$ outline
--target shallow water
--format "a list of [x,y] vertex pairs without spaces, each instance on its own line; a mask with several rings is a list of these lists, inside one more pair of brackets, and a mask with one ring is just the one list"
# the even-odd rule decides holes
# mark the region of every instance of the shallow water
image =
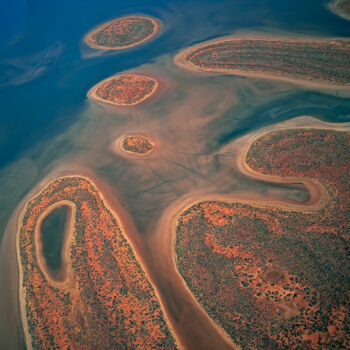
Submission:
[[[241,149],[231,145],[237,138],[259,128],[302,115],[311,115],[326,121],[341,122],[350,121],[350,101],[340,93],[267,80],[222,75],[200,74],[185,71],[173,65],[173,56],[183,47],[211,38],[232,33],[253,31],[281,34],[285,32],[324,36],[349,36],[350,28],[347,22],[331,13],[317,0],[276,1],[268,0],[259,2],[247,0],[223,1],[153,1],[145,5],[145,1],[131,1],[124,4],[116,1],[36,1],[7,3],[0,21],[0,179],[2,184],[0,192],[0,236],[2,237],[11,214],[17,204],[46,175],[61,168],[74,171],[83,168],[91,169],[101,179],[114,188],[121,203],[130,214],[140,235],[146,241],[165,209],[182,196],[218,193],[246,192],[305,201],[308,195],[303,185],[278,185],[248,178],[239,173],[232,159]],[[98,55],[84,46],[81,40],[87,31],[101,22],[117,16],[131,13],[145,13],[163,20],[163,32],[152,41],[124,52]],[[110,108],[88,101],[85,94],[95,84],[108,76],[126,70],[134,70],[159,77],[165,81],[166,89],[148,103],[131,108]],[[12,349],[21,347],[16,309],[16,280],[10,277],[15,275],[16,269],[12,236],[2,243],[0,262],[0,343]],[[127,133],[146,134],[160,146],[148,157],[143,159],[132,159],[112,152],[111,145],[115,139]]]

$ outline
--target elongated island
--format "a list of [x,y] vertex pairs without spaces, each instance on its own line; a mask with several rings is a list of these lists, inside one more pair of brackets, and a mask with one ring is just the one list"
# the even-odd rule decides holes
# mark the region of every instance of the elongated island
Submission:
[[[54,179],[34,198],[27,203],[19,222],[20,226],[17,236],[17,255],[20,272],[19,299],[21,303],[21,313],[27,348],[56,349],[113,349],[176,348],[175,340],[169,330],[157,296],[124,232],[119,220],[91,180],[80,176],[70,176]],[[40,242],[42,223],[46,216],[53,212],[53,207],[68,206],[72,210],[68,216],[69,223],[65,238],[66,243],[62,245],[65,273],[61,274],[59,279],[53,277],[48,271]]]
[[179,53],[175,58],[175,63],[187,69],[207,71],[246,76],[263,77],[273,79],[279,79],[299,83],[330,88],[350,88],[350,41],[346,39],[329,39],[311,38],[305,39],[282,37],[256,36],[243,36],[241,37],[231,37],[203,43],[191,47]]

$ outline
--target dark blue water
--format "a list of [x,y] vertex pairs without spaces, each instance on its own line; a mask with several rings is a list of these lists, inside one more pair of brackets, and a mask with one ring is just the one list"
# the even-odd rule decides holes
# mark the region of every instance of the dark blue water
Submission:
[[[63,131],[76,120],[79,110],[83,107],[87,90],[94,84],[111,74],[137,66],[165,53],[173,52],[189,44],[229,33],[236,29],[253,29],[257,30],[266,28],[325,35],[350,36],[350,24],[327,11],[320,0],[277,0],[183,1],[155,1],[77,0],[0,0],[0,168],[20,157],[27,150],[41,140],[50,138]],[[135,12],[139,12],[156,16],[165,22],[165,32],[157,39],[147,44],[126,52],[87,59],[81,59],[80,43],[84,34],[95,25],[114,17]],[[337,113],[327,113],[325,108],[318,110],[323,119],[333,120]],[[241,127],[245,132],[263,121],[259,120],[251,120]],[[339,100],[339,106],[344,102]]]

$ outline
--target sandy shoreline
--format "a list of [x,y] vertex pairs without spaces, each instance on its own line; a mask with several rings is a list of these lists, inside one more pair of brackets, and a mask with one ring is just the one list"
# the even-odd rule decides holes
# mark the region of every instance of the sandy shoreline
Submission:
[[[310,199],[304,203],[278,198],[265,198],[259,195],[240,193],[229,195],[210,194],[195,196],[194,194],[183,197],[178,200],[171,206],[167,208],[159,221],[154,235],[152,239],[153,244],[157,246],[157,250],[162,252],[165,260],[162,274],[171,275],[176,280],[178,288],[182,288],[199,310],[208,318],[206,321],[212,324],[232,348],[238,348],[238,345],[232,343],[232,341],[225,331],[208,316],[204,308],[197,300],[176,268],[176,253],[175,248],[177,224],[182,213],[187,209],[194,205],[204,201],[214,201],[219,200],[233,202],[243,203],[258,207],[277,207],[286,210],[302,211],[306,212],[310,211],[314,212],[319,210],[326,205],[329,199],[328,192],[320,182],[301,179],[294,179],[290,178],[286,179],[275,177],[267,177],[264,175],[258,175],[252,171],[248,171],[245,167],[240,167],[246,176],[257,178],[269,181],[290,183],[301,182],[306,186],[310,193]],[[241,153],[237,160],[238,164],[244,165],[246,153],[253,141],[257,138],[271,131],[270,129],[255,133],[254,137],[244,138],[245,152]],[[306,125],[304,119],[304,129],[332,129],[331,126],[338,130],[344,127],[333,124],[320,122],[318,127],[316,126],[311,127]],[[289,128],[285,126],[275,127],[274,130],[295,129],[296,127],[290,126]],[[314,122],[314,118],[307,118],[307,122]],[[346,123],[345,128],[350,129],[350,123]],[[302,122],[304,118],[297,118],[298,122]]]
[[199,44],[189,47],[175,55],[174,60],[175,65],[183,69],[194,72],[205,72],[208,74],[226,74],[257,78],[261,79],[278,80],[294,84],[312,88],[347,90],[350,90],[350,83],[347,85],[339,85],[326,81],[310,81],[300,78],[285,77],[277,74],[276,75],[268,73],[251,72],[237,69],[221,69],[203,68],[196,65],[186,59],[187,55],[195,49],[199,49],[208,45],[229,41],[252,40],[265,40],[272,41],[279,40],[290,43],[301,42],[331,42],[340,40],[350,44],[349,38],[325,38],[317,37],[313,38],[309,37],[284,36],[256,34],[253,35],[249,34],[242,35],[235,35],[227,36],[203,42]]
[[[90,47],[94,49],[106,51],[122,50],[134,47],[140,45],[156,36],[160,32],[161,26],[161,22],[157,19],[149,16],[143,15],[129,15],[127,16],[119,17],[103,23],[99,25],[86,34],[83,39],[83,42]],[[119,47],[106,47],[95,44],[91,38],[93,34],[100,31],[100,30],[118,20],[126,19],[131,17],[151,20],[150,21],[154,24],[154,31],[148,36],[142,40],[130,45],[123,46]]]
[[[98,102],[104,104],[111,105],[119,107],[129,107],[141,104],[144,101],[154,94],[157,90],[159,86],[159,82],[155,78],[148,76],[140,75],[135,73],[131,74],[127,73],[122,73],[124,74],[117,74],[107,78],[103,80],[95,85],[88,91],[87,96],[87,97],[93,101]],[[122,77],[123,76],[141,76],[151,80],[154,81],[155,84],[153,88],[149,93],[144,96],[139,100],[133,103],[117,103],[109,101],[99,97],[96,93],[98,88],[108,81],[118,77]]]
[[[25,342],[28,349],[32,349],[31,336],[29,332],[26,314],[26,293],[25,288],[23,285],[23,271],[21,261],[19,240],[21,225],[22,227],[23,217],[27,209],[27,205],[30,200],[39,195],[45,188],[58,179],[69,177],[76,177],[85,179],[97,190],[106,208],[113,216],[116,220],[120,228],[122,236],[126,239],[132,250],[135,258],[137,262],[141,267],[153,289],[159,301],[163,315],[169,329],[173,336],[175,341],[180,349],[182,348],[181,343],[177,338],[173,330],[162,305],[160,297],[157,290],[152,282],[152,279],[148,272],[148,268],[145,268],[143,259],[139,256],[138,249],[140,249],[140,244],[130,239],[126,233],[127,232],[122,222],[127,220],[121,220],[120,215],[116,215],[114,209],[108,204],[104,195],[101,191],[99,185],[96,185],[96,181],[93,180],[85,175],[77,174],[68,174],[55,177],[52,173],[49,181],[42,180],[38,186],[39,190],[36,194],[32,194],[30,198],[26,203],[21,212],[17,222],[16,245],[16,251],[19,276],[19,293],[18,291],[20,306],[20,311],[25,338]],[[57,288],[58,287],[62,288],[62,284],[58,283]],[[116,198],[112,201],[116,204]],[[57,284],[54,280],[52,284]],[[68,251],[65,255],[69,255]],[[69,232],[72,233],[74,229]]]
[[[142,268],[158,298],[163,314],[168,326],[180,348],[189,349],[196,348],[211,349],[215,346],[219,349],[238,349],[223,329],[212,320],[196,299],[177,270],[176,265],[175,243],[178,218],[185,209],[199,202],[206,200],[216,200],[233,201],[266,207],[266,199],[259,195],[244,193],[238,193],[230,195],[191,193],[180,198],[165,210],[160,218],[150,230],[150,236],[140,236],[134,225],[132,217],[118,200],[118,193],[112,186],[98,178],[93,172],[75,165],[71,169],[66,165],[64,170],[56,170],[40,182],[23,200],[15,212],[21,209],[25,203],[35,197],[51,182],[60,177],[76,176],[85,178],[96,187],[106,207],[116,219],[126,239],[132,248],[135,258]],[[239,164],[249,146],[255,139],[272,130],[295,129],[301,128],[308,129],[330,129],[344,131],[350,131],[350,123],[336,124],[323,122],[311,117],[299,117],[291,120],[260,129],[235,141],[242,150],[236,160]],[[270,198],[269,205],[277,206],[287,210],[316,210],[325,197],[320,188],[318,182],[305,184],[305,180],[301,182],[308,188],[311,195],[310,199],[304,203],[278,198]],[[22,282],[18,240],[18,232],[22,222],[20,217],[17,221],[16,241],[18,269],[20,277],[19,288],[19,300],[24,331],[28,345],[29,335],[25,313],[24,292]],[[271,181],[260,174],[258,179]],[[247,172],[246,176],[254,177],[255,173]],[[290,182],[296,183],[295,179],[286,179]],[[316,192],[310,192],[315,190],[311,186],[316,186]],[[21,211],[22,216],[26,208]],[[278,177],[277,182],[282,182]],[[319,198],[316,193],[320,193]]]

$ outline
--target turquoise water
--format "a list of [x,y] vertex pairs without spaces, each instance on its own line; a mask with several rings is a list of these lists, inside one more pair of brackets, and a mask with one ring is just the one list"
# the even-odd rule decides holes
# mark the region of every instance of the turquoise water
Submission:
[[[273,0],[257,1],[248,0],[210,1],[136,1],[121,2],[107,0],[93,1],[59,1],[49,0],[43,1],[1,0],[0,7],[0,168],[18,158],[33,145],[67,129],[77,119],[88,89],[95,83],[111,74],[134,67],[149,61],[162,54],[174,52],[184,46],[210,38],[230,33],[236,30],[280,30],[325,35],[347,36],[350,32],[350,27],[347,22],[328,12],[320,0],[277,1]],[[107,55],[83,60],[80,48],[82,36],[92,27],[108,19],[128,13],[144,13],[156,16],[164,21],[164,32],[158,39],[138,48],[115,55]],[[349,105],[334,97],[329,103],[344,106],[342,114],[349,113]],[[332,116],[320,114],[322,118],[332,120]],[[250,128],[244,125],[245,131]]]
[[[4,233],[7,222],[16,206],[31,189],[50,172],[57,170],[59,159],[70,169],[79,161],[114,188],[121,203],[130,214],[141,235],[147,236],[165,209],[181,196],[195,190],[228,193],[235,191],[251,191],[261,195],[282,196],[292,199],[305,200],[305,189],[298,186],[286,188],[245,178],[232,166],[232,159],[224,152],[238,151],[224,148],[240,136],[262,127],[302,115],[310,115],[326,121],[343,122],[350,120],[350,101],[335,92],[321,91],[283,83],[229,76],[200,76],[182,71],[172,65],[172,57],[182,48],[208,39],[239,32],[267,32],[281,35],[285,32],[308,35],[349,37],[350,23],[329,12],[321,0],[285,0],[158,1],[74,0],[0,0],[0,182],[0,240]],[[116,111],[93,104],[87,100],[86,93],[94,84],[115,73],[135,68],[139,70],[142,64],[148,64],[145,69],[169,81],[169,88],[150,104],[125,112]],[[154,40],[129,50],[94,56],[82,43],[83,36],[93,27],[112,18],[132,13],[143,13],[159,18],[163,23],[162,31]],[[12,349],[23,345],[16,307],[16,268],[13,246],[3,244],[0,266],[0,344]],[[132,161],[109,151],[113,139],[130,132],[142,132],[159,141],[161,146],[150,161]],[[59,242],[49,233],[46,246],[55,269],[59,267]],[[53,226],[61,227],[61,220]]]

